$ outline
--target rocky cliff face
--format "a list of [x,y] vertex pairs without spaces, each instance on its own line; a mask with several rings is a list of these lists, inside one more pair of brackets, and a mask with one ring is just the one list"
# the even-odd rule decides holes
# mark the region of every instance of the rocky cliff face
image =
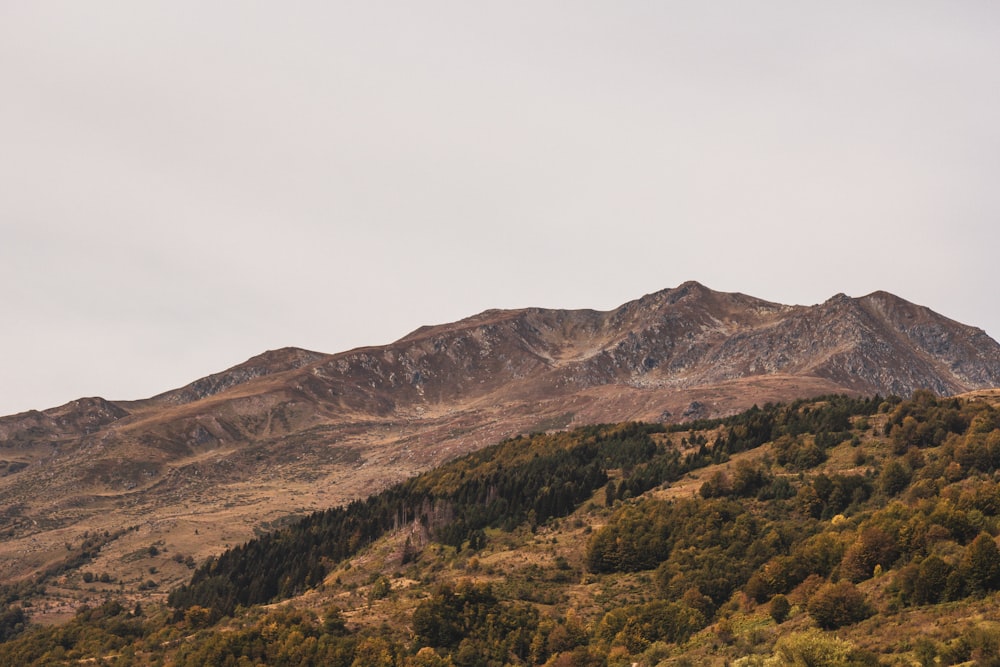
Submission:
[[908,395],[918,388],[948,394],[1000,386],[1000,346],[983,332],[881,291],[858,299],[839,295],[813,307],[780,305],[740,294],[716,292],[693,282],[642,297],[611,311],[530,309],[485,312],[451,324],[421,328],[392,344],[330,355],[292,348],[267,352],[232,368],[146,400],[113,403],[99,398],[82,399],[57,408],[0,418],[0,508],[0,577],[18,575],[56,559],[68,534],[86,529],[108,530],[167,516],[155,530],[168,537],[196,523],[201,529],[201,556],[219,549],[220,541],[244,540],[259,523],[355,498],[454,456],[517,433],[601,421],[699,418],[737,411],[756,403],[836,392]]

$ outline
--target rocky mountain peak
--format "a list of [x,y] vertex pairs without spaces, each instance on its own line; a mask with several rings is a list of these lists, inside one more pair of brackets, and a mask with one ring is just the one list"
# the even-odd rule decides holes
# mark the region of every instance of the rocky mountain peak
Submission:
[[[251,388],[263,378],[288,375],[287,386],[325,405],[335,395],[337,409],[373,410],[378,414],[489,396],[494,392],[525,397],[551,396],[598,387],[620,385],[660,390],[690,388],[756,377],[792,376],[816,378],[853,392],[908,394],[919,387],[947,393],[1000,385],[1000,347],[979,330],[964,326],[886,292],[877,292],[858,299],[840,293],[814,307],[786,306],[738,293],[717,292],[695,281],[654,292],[609,311],[544,309],[488,310],[450,324],[422,327],[388,346],[328,355],[292,348],[268,352],[234,367],[153,399],[174,404],[193,403],[240,386]],[[262,386],[262,391],[273,392],[274,381]]]

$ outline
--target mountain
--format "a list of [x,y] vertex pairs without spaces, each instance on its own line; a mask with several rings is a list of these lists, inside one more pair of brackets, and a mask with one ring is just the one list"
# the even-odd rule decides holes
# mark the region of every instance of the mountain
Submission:
[[[454,323],[420,328],[392,344],[330,355],[292,348],[266,352],[237,366],[145,400],[120,402],[88,397],[57,408],[0,417],[0,579],[12,580],[59,565],[97,533],[130,529],[91,554],[97,569],[119,572],[127,587],[146,583],[150,577],[134,554],[144,548],[199,559],[299,514],[368,495],[410,475],[513,434],[632,419],[675,421],[731,414],[756,403],[833,393],[908,395],[922,387],[943,395],[1000,386],[1000,346],[983,332],[881,291],[856,299],[840,294],[817,306],[786,306],[735,293],[720,293],[691,282],[639,298],[611,311],[529,309],[488,311]],[[158,569],[159,583],[179,582],[189,575],[182,562],[165,557]]]
[[[1000,391],[988,390],[945,399],[921,390],[910,399],[829,396],[751,408],[731,417],[678,424],[628,422],[519,436],[464,455],[361,500],[312,514],[208,559],[169,594],[166,607],[121,591],[117,575],[97,574],[88,563],[53,578],[55,585],[90,597],[89,603],[63,624],[31,627],[41,598],[22,608],[25,591],[0,586],[0,665],[101,664],[130,665],[285,664],[332,667],[487,667],[492,665],[570,667],[717,665],[814,665],[820,667],[895,665],[995,665],[1000,639],[996,610],[1000,597]],[[150,548],[128,555],[157,577],[163,554]],[[117,537],[90,534],[91,550]]]

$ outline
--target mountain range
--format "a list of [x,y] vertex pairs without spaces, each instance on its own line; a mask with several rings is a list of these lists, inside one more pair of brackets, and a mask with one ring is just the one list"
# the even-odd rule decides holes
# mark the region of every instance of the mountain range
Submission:
[[[721,293],[690,282],[642,297],[610,311],[538,309],[490,310],[454,323],[420,328],[392,344],[332,354],[289,348],[264,353],[234,367],[148,399],[127,401],[84,398],[56,408],[0,417],[0,580],[15,581],[54,566],[95,533],[113,535],[94,556],[96,570],[112,571],[127,588],[149,580],[132,554],[155,547],[171,554],[202,558],[298,515],[365,496],[445,460],[515,434],[626,420],[679,421],[727,415],[756,404],[834,393],[907,396],[919,388],[947,395],[1000,386],[1000,346],[983,332],[881,291],[856,299],[840,294],[815,306],[785,306],[737,293]],[[158,573],[162,589],[189,576],[181,558],[164,562]]]

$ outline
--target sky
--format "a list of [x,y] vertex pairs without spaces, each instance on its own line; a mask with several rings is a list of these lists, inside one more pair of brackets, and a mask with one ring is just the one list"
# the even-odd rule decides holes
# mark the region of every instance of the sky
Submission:
[[787,304],[815,305],[840,292],[856,297],[884,289],[1000,338],[998,295],[1000,228],[1000,2],[983,1],[713,1],[318,2],[54,0],[0,4],[0,414],[52,407],[86,395],[122,400],[148,397],[234,365],[267,349],[294,346],[330,353],[393,341],[422,325],[449,322],[493,307],[608,308],[688,280]]

